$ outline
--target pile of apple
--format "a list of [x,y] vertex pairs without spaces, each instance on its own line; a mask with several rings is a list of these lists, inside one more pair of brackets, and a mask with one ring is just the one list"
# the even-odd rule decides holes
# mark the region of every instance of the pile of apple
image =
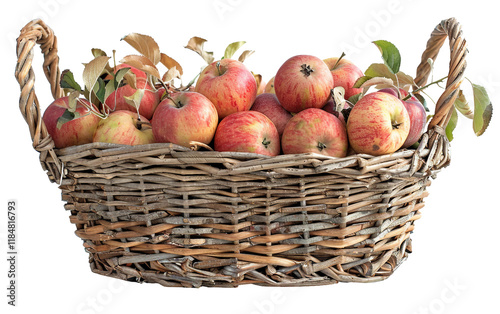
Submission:
[[[425,129],[427,114],[425,108],[418,99],[384,77],[369,77],[354,64],[341,56],[323,60],[313,55],[296,55],[284,61],[275,75],[266,84],[245,66],[242,61],[229,58],[214,60],[198,46],[197,52],[209,61],[194,83],[184,88],[175,88],[171,83],[178,74],[180,65],[172,59],[166,63],[173,66],[161,79],[155,66],[164,55],[149,54],[122,59],[123,63],[110,67],[104,53],[96,52],[92,72],[97,72],[98,76],[87,76],[88,85],[82,90],[65,71],[61,86],[67,88],[69,95],[55,100],[44,112],[43,120],[57,148],[94,142],[100,142],[133,145],[156,143],[171,143],[188,147],[203,147],[223,152],[244,152],[275,156],[281,154],[315,153],[335,157],[344,157],[355,152],[376,155],[391,154],[399,149],[411,147],[419,140]],[[378,86],[375,92],[367,93],[369,86]]]

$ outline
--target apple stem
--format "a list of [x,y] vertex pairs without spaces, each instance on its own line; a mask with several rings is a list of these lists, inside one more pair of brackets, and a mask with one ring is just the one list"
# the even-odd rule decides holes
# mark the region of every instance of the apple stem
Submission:
[[395,129],[399,129],[399,126],[403,123],[399,122],[395,122],[397,123],[392,124],[392,128]]
[[317,147],[320,152],[324,149],[328,147],[324,144],[325,143],[319,142],[318,143]]
[[141,122],[138,118],[137,124],[136,126],[138,130],[142,130],[144,127],[151,128],[151,126],[150,122],[142,121]]
[[218,71],[218,74],[219,76],[222,75],[220,69],[220,61],[216,63],[216,67]]
[[335,69],[340,62],[343,58],[345,55],[345,54],[343,51],[340,57],[339,57],[335,64],[332,68],[331,70]]
[[309,76],[310,76],[313,71],[314,73],[314,69],[313,69],[309,66],[311,65],[303,64],[302,63],[300,72],[304,74],[304,76],[308,77]]
[[271,140],[270,142],[267,138],[264,138],[262,142],[262,143],[266,149],[267,147],[268,149],[269,144],[271,144]]
[[177,108],[181,108],[185,105],[180,101],[177,101],[177,102],[171,97],[170,93],[166,93],[166,98],[167,98],[173,102],[176,107],[177,105]]

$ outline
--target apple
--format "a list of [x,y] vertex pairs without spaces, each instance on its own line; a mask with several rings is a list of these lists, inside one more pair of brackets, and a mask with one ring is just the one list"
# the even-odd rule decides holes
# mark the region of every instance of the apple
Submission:
[[364,90],[361,88],[353,88],[354,84],[360,77],[364,76],[363,72],[352,62],[344,58],[340,59],[336,57],[332,57],[324,60],[325,64],[327,65],[331,72],[334,82],[334,87],[340,86],[344,88],[345,92],[344,97],[347,100],[354,95],[361,93]]
[[273,76],[266,84],[264,91],[264,93],[271,93],[275,94],[274,82],[275,76]]
[[[377,91],[382,92],[388,93],[394,96],[399,98],[400,96],[395,88],[387,87],[389,88],[384,88]],[[400,94],[401,94],[401,98],[399,99],[402,99],[408,96],[409,93],[405,90],[401,88],[399,88]],[[408,100],[418,100],[415,96],[411,96]]]
[[364,153],[376,156],[379,155],[390,154],[398,150],[402,146],[409,134],[411,121],[408,113],[402,101],[396,97],[390,94],[382,92],[373,92],[362,97],[355,105],[351,111],[347,123],[347,131],[350,145],[358,153]]
[[262,113],[268,117],[272,121],[276,127],[280,136],[281,136],[286,125],[288,121],[292,118],[292,114],[282,107],[278,100],[277,96],[272,93],[264,93],[257,96],[251,108],[251,110],[257,111]]
[[157,106],[159,103],[159,93],[151,87],[151,85],[144,79],[136,79],[136,86],[138,89],[133,88],[127,84],[120,87],[115,91],[109,95],[105,102],[105,103],[112,111],[127,110],[137,112],[136,108],[131,100],[127,100],[126,97],[131,97],[140,89],[144,90],[144,93],[140,102],[139,109],[139,114],[147,119],[151,119]]
[[425,128],[427,120],[427,114],[423,106],[420,101],[416,100],[407,100],[402,102],[403,103],[409,115],[410,119],[410,129],[409,134],[406,140],[402,146],[402,148],[407,148],[418,142],[421,137],[425,131]]
[[195,91],[204,95],[213,103],[217,110],[220,120],[233,113],[249,110],[255,100],[257,93],[257,84],[253,75],[242,62],[231,59],[221,59],[223,60],[213,62],[202,71],[198,79],[195,87]]
[[195,141],[208,144],[212,141],[218,124],[218,116],[216,108],[208,98],[201,94],[196,92],[175,92],[163,100],[158,106],[151,121],[152,128],[155,139],[158,142],[174,143],[175,144],[190,147],[190,142]]
[[99,142],[130,145],[136,145],[153,143],[155,142],[152,130],[149,125],[149,120],[142,116],[140,116],[135,112],[127,110],[118,110],[112,112],[105,118],[100,121],[96,130],[95,131],[93,139],[94,142]]
[[282,149],[284,154],[317,153],[323,155],[335,157],[346,157],[348,149],[348,140],[345,125],[335,116],[323,110],[315,108],[310,108],[302,111],[292,117],[286,126],[283,133],[281,141]]
[[285,61],[279,69],[275,77],[274,83],[275,91],[279,101],[284,108],[290,112],[296,113],[308,108],[322,108],[326,103],[330,97],[331,90],[333,87],[334,81],[328,66],[320,59],[314,56],[308,55],[296,55]]
[[222,119],[217,128],[214,139],[214,150],[222,152],[244,152],[253,153],[271,156],[277,156],[280,152],[280,140],[278,132],[272,121],[262,113],[255,111],[245,111],[232,114]]
[[[402,100],[403,103],[409,115],[410,119],[410,129],[409,134],[406,140],[402,146],[402,148],[407,148],[411,146],[417,142],[421,137],[425,131],[425,128],[427,120],[427,114],[423,105],[415,96],[411,96],[408,100]],[[378,91],[380,92],[385,92],[393,95],[398,97],[397,91],[393,88],[385,88]],[[400,89],[401,96],[404,98],[408,96],[408,92],[404,89]]]
[[43,114],[42,119],[46,127],[48,132],[53,140],[56,148],[62,148],[70,146],[85,144],[92,142],[93,135],[101,118],[91,113],[88,108],[91,108],[91,104],[86,100],[81,98],[77,99],[77,103],[75,113],[79,116],[72,120],[65,122],[59,129],[57,126],[58,120],[65,112],[69,105],[69,97],[62,97],[53,101],[46,109]]

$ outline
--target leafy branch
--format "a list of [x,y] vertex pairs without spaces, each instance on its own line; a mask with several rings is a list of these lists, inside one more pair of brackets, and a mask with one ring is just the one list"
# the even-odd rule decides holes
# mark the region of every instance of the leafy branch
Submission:
[[[381,40],[373,42],[381,52],[383,63],[374,63],[370,65],[364,73],[365,75],[359,78],[353,87],[356,88],[363,88],[363,92],[359,95],[358,99],[367,93],[370,87],[374,86],[378,89],[390,87],[396,89],[401,97],[401,90],[405,90],[408,94],[399,98],[404,101],[409,99],[413,96],[417,97],[427,111],[429,111],[426,105],[425,98],[419,94],[433,85],[438,85],[447,79],[447,75],[424,86],[419,86],[415,83],[414,78],[400,71],[401,61],[401,55],[395,45],[387,41]],[[484,87],[473,83],[468,79],[472,86],[474,103],[474,109],[471,109],[462,89],[458,90],[459,95],[455,100],[450,120],[446,128],[446,133],[449,140],[453,141],[453,133],[458,121],[458,112],[468,118],[473,120],[472,124],[474,133],[478,136],[482,135],[487,128],[491,120],[493,110],[491,101]],[[433,61],[429,60],[432,69]]]

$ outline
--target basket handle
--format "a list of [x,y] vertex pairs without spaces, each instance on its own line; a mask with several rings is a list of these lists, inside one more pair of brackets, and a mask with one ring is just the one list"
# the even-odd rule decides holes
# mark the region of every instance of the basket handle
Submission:
[[40,152],[40,161],[42,168],[48,171],[49,180],[58,182],[62,177],[63,166],[61,162],[54,151],[54,143],[45,126],[42,119],[43,114],[40,107],[34,88],[35,76],[32,66],[32,62],[34,54],[34,47],[39,44],[44,56],[43,69],[46,77],[50,85],[53,98],[56,99],[63,96],[63,91],[60,87],[60,79],[59,58],[57,52],[57,39],[52,30],[41,19],[37,19],[30,22],[21,30],[20,35],[17,40],[17,62],[15,70],[15,76],[20,86],[21,92],[19,103],[20,110],[24,118],[28,125],[34,148]]
[[21,88],[21,95],[19,101],[20,110],[28,125],[33,143],[34,148],[40,152],[50,150],[54,147],[53,142],[42,120],[42,113],[34,90],[35,75],[32,66],[35,45],[39,44],[44,56],[43,69],[46,77],[51,87],[52,96],[56,99],[63,96],[63,92],[59,85],[60,80],[59,59],[57,52],[57,39],[52,30],[41,20],[37,19],[30,22],[21,30],[20,35],[17,40],[17,56],[18,60],[16,65],[15,76]]
[[449,41],[450,49],[451,54],[448,77],[445,90],[437,102],[434,116],[429,123],[428,127],[428,131],[436,127],[445,128],[451,117],[453,105],[458,95],[459,88],[464,78],[464,73],[466,66],[467,45],[462,33],[461,26],[455,18],[450,18],[443,21],[435,27],[428,42],[425,50],[422,55],[421,62],[417,68],[417,74],[414,82],[419,86],[425,86],[431,71],[431,66],[428,61],[429,58],[435,61],[439,51],[448,37]]

